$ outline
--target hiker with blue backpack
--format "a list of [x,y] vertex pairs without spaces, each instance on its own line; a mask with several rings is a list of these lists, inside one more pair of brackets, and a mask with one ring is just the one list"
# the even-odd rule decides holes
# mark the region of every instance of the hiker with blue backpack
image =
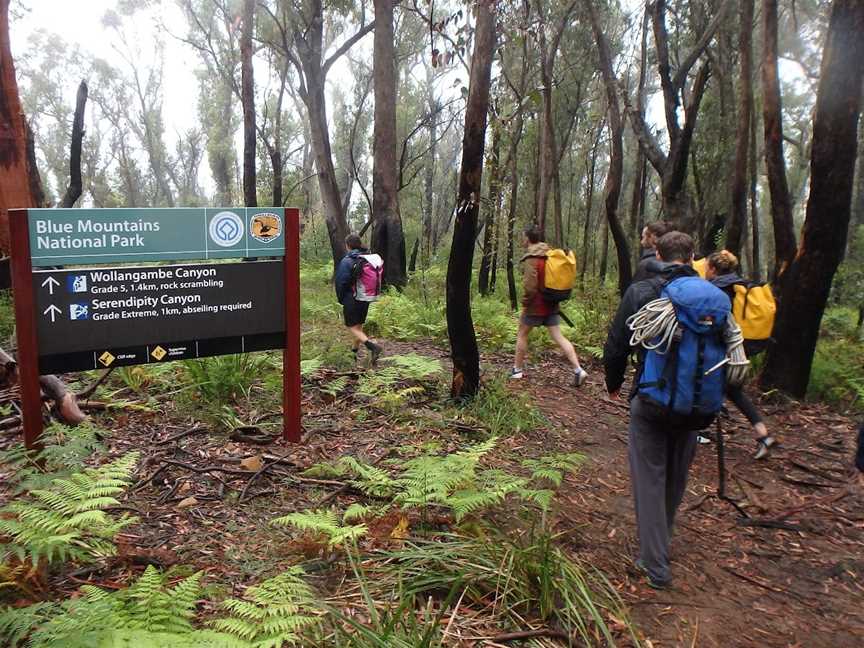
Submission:
[[697,431],[709,426],[723,405],[727,384],[740,383],[747,363],[740,331],[730,313],[730,304],[723,292],[698,276],[692,267],[694,244],[691,236],[674,230],[662,236],[656,243],[656,259],[647,264],[651,277],[632,284],[625,293],[611,326],[604,350],[607,389],[611,398],[617,398],[631,352],[635,351],[639,359],[630,393],[629,460],[639,542],[639,555],[635,566],[646,574],[651,587],[662,589],[671,583],[669,545],[677,512],[685,491],[689,469],[695,454]]
[[[736,290],[736,286],[747,286],[746,280],[738,274],[739,264],[737,257],[727,249],[710,254],[707,258],[705,278],[723,291],[730,300],[730,304],[734,304],[740,289]],[[768,456],[770,448],[776,444],[776,439],[770,435],[763,419],[755,405],[744,392],[742,386],[729,386],[727,390],[727,396],[748,420],[756,435],[757,448],[754,454],[754,459],[762,459]],[[748,357],[752,357],[758,346],[749,346],[745,330],[745,347]],[[747,313],[745,304],[736,320],[740,317],[739,325],[743,328]],[[751,306],[751,313],[755,310]]]
[[352,350],[356,363],[360,346],[364,346],[370,351],[370,362],[374,367],[384,348],[368,338],[363,329],[368,314],[369,304],[377,299],[380,294],[383,271],[383,261],[379,255],[369,253],[363,246],[361,238],[356,234],[349,234],[345,241],[347,252],[338,265],[334,281],[337,299],[342,306],[344,324],[352,335]]
[[582,366],[572,344],[560,330],[560,302],[569,298],[572,292],[575,275],[576,260],[572,251],[550,248],[543,240],[538,228],[531,226],[524,231],[524,245],[527,251],[521,260],[523,272],[523,307],[517,335],[514,364],[509,379],[523,379],[524,365],[528,350],[528,340],[533,327],[545,326],[550,336],[564,354],[573,369],[573,385],[580,388],[589,376]]

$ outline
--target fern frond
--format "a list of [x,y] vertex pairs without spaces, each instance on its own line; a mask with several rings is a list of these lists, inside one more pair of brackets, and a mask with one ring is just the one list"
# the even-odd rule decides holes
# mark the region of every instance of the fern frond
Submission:
[[353,525],[341,525],[334,510],[316,510],[296,512],[270,521],[277,526],[291,526],[301,530],[320,534],[326,537],[329,546],[339,545],[349,540],[354,540],[365,535],[368,529],[365,524]]
[[314,606],[315,596],[303,578],[305,574],[301,568],[293,567],[275,577],[247,589],[242,599],[229,599],[223,603],[223,607],[233,614],[229,617],[215,620],[211,625],[221,632],[238,637],[256,646],[270,646],[280,648],[284,645],[303,645],[303,631],[317,624],[317,618],[307,612]]
[[61,478],[54,478],[46,488],[31,491],[28,498],[21,498],[0,509],[0,533],[6,540],[0,544],[0,560],[14,554],[21,561],[28,560],[36,565],[41,559],[49,563],[70,559],[86,561],[113,553],[113,544],[109,541],[122,529],[135,521],[125,514],[115,518],[104,510],[119,503],[112,495],[119,495],[129,483],[138,457],[138,453],[131,453],[110,463]]

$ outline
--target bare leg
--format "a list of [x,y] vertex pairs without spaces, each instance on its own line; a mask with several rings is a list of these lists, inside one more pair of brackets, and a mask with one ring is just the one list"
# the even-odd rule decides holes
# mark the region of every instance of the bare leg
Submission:
[[352,347],[357,350],[361,344],[365,344],[369,339],[364,332],[362,324],[358,324],[348,328],[352,336]]
[[519,328],[517,334],[515,354],[514,367],[521,370],[524,366],[525,355],[527,355],[528,345],[528,338],[533,327],[520,322]]
[[581,367],[578,357],[572,344],[563,334],[560,329],[560,326],[555,325],[547,327],[550,336],[556,343],[562,351],[575,371],[581,368]]

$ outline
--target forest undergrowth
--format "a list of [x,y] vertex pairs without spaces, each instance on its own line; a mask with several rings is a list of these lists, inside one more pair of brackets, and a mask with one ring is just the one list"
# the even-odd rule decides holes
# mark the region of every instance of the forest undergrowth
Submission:
[[[354,366],[330,291],[328,266],[303,265],[303,363],[305,444],[295,448],[278,443],[281,355],[265,353],[115,370],[87,401],[98,404],[91,423],[75,429],[55,425],[48,429],[40,462],[23,451],[16,430],[3,432],[0,595],[0,637],[10,646],[454,646],[521,641],[523,645],[648,646],[609,576],[574,548],[574,529],[565,524],[557,494],[562,487],[581,482],[582,467],[592,454],[524,441],[558,425],[529,393],[508,387],[500,361],[509,353],[517,323],[503,296],[475,300],[475,319],[485,359],[484,390],[472,403],[459,409],[447,402],[444,347],[446,335],[439,285],[444,275],[432,269],[403,293],[390,293],[373,306],[368,328],[389,347],[379,367]],[[577,327],[567,332],[584,356],[598,356],[615,299],[613,289],[595,286],[566,306]],[[862,346],[829,317],[825,345],[849,345],[843,357],[851,362]],[[826,362],[824,382],[838,402],[854,407],[856,398],[837,378],[841,370]],[[540,331],[532,340],[533,364],[543,364],[550,342]],[[79,392],[100,378],[96,373],[77,376]],[[853,388],[858,379],[852,371],[844,377]],[[838,346],[826,346],[822,353],[836,355]]]

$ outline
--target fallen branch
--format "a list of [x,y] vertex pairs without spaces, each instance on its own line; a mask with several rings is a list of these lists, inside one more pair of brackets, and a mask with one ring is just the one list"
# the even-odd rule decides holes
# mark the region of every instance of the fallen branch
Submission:
[[570,641],[572,637],[561,631],[546,628],[542,629],[522,631],[501,634],[488,638],[488,641],[494,643],[503,643],[528,639],[545,637],[549,638],[558,639],[564,641]]
[[116,367],[111,367],[104,372],[92,385],[83,391],[77,394],[77,398],[80,400],[86,400],[95,393],[95,392],[107,379]]
[[166,445],[188,436],[202,432],[206,432],[209,428],[202,426],[194,426],[194,427],[170,436],[164,439],[155,442],[155,445]]

